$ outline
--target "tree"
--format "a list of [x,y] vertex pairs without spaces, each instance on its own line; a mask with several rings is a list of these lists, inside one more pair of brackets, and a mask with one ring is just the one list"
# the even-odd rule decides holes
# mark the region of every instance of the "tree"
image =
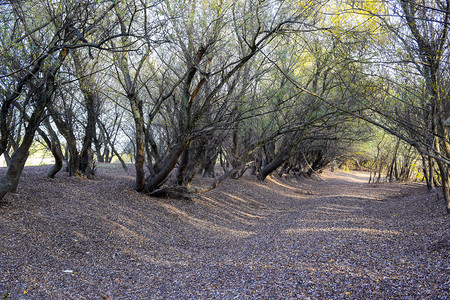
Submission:
[[441,78],[448,78],[448,61],[449,5],[450,1],[407,1],[400,0],[396,2],[390,2],[388,7],[391,18],[370,9],[362,10],[364,14],[375,17],[380,21],[380,25],[389,30],[393,41],[388,57],[378,55],[379,59],[392,62],[377,93],[372,96],[372,101],[368,106],[377,116],[365,119],[392,134],[414,147],[423,156],[428,158],[423,160],[424,166],[428,171],[428,187],[431,188],[430,181],[432,177],[433,161],[439,166],[439,175],[448,212],[450,213],[448,164],[450,164],[449,153],[449,134],[448,129],[445,125],[446,109],[449,100],[446,81]]
[[426,90],[428,95],[424,106],[428,108],[429,118],[427,121],[431,124],[431,131],[433,135],[434,145],[432,149],[437,155],[436,162],[439,168],[443,191],[444,199],[447,204],[447,213],[450,213],[450,185],[448,167],[450,164],[450,136],[448,128],[445,124],[445,107],[448,106],[449,97],[448,90],[444,88],[441,76],[449,72],[442,70],[443,59],[448,53],[448,47],[449,43],[450,1],[435,1],[430,3],[425,6],[417,1],[407,1],[401,0],[399,2],[403,11],[404,19],[411,34],[411,37],[417,46],[414,50],[420,64],[418,70],[425,81]]
[[[80,30],[73,26],[84,26],[88,20],[81,18],[81,12],[86,10],[85,4],[76,2],[58,4],[49,2],[38,5],[31,1],[23,1],[20,6],[17,1],[10,1],[5,5],[5,11],[11,13],[11,18],[3,13],[1,30],[13,33],[8,35],[2,50],[2,66],[8,66],[6,76],[9,82],[9,86],[3,90],[2,108],[0,126],[2,134],[1,139],[1,153],[6,149],[4,141],[8,139],[8,117],[15,102],[25,100],[22,105],[23,109],[29,111],[29,117],[26,121],[25,132],[20,145],[11,157],[7,172],[0,182],[0,199],[4,197],[6,193],[15,191],[27,158],[29,149],[34,139],[35,134],[43,118],[47,106],[50,102],[57,87],[57,74],[66,59],[70,49],[80,47],[79,42],[84,42],[80,36]],[[83,31],[87,32],[103,19],[114,4],[107,7],[100,15],[91,15],[93,24]],[[38,11],[41,17],[32,20],[25,17],[24,11],[34,14]],[[26,56],[14,56],[20,53],[24,48]],[[29,92],[27,97],[23,97],[25,91]],[[11,63],[7,63],[4,59],[11,59]],[[9,51],[9,55],[4,54]]]

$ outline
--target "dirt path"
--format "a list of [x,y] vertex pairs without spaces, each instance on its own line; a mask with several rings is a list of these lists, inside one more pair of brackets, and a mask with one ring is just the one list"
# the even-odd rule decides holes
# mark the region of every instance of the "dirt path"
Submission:
[[11,299],[169,299],[324,299],[383,299],[390,298],[415,299],[419,298],[446,299],[450,298],[449,259],[448,239],[450,223],[436,194],[429,194],[419,184],[393,184],[367,185],[367,174],[336,172],[323,174],[321,179],[296,181],[292,179],[270,178],[262,184],[250,176],[237,180],[229,180],[210,193],[197,196],[192,201],[162,200],[142,196],[131,189],[133,177],[112,166],[103,166],[94,182],[62,175],[53,180],[47,179],[43,168],[27,168],[18,194],[8,195],[0,209],[0,298]]

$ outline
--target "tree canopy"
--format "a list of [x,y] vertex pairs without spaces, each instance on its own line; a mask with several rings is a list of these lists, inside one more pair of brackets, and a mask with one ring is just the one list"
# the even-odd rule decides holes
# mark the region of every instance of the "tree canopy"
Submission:
[[[116,156],[126,170],[125,153],[131,154],[136,171],[134,189],[145,194],[183,196],[212,189],[226,177],[238,178],[249,168],[261,181],[275,171],[280,175],[309,176],[331,165],[352,165],[370,170],[374,180],[381,180],[381,173],[388,180],[407,180],[413,177],[426,180],[428,188],[442,187],[446,208],[450,212],[449,177],[450,152],[449,43],[450,1],[436,0],[359,1],[341,0],[306,1],[252,0],[184,0],[12,1],[0,1],[0,99],[0,151],[9,166],[0,183],[0,198],[16,189],[32,145],[41,141],[51,152],[56,162],[47,175],[53,178],[65,166],[70,175],[91,178],[95,173],[95,162],[109,162]],[[210,187],[198,187],[191,185],[196,175],[216,178]]]

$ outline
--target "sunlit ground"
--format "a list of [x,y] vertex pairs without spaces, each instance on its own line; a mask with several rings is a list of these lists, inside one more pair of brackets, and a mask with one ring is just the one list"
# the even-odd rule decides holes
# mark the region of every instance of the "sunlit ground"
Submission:
[[[54,159],[52,158],[34,157],[30,157],[27,159],[26,166],[32,166],[47,165],[54,164]],[[0,156],[0,167],[7,167],[6,162],[3,156],[4,155]]]
[[[51,165],[55,162],[53,157],[44,157],[41,155],[32,155],[27,159],[26,166],[36,166],[47,165]],[[0,157],[0,168],[5,167],[7,167],[7,165],[3,155],[1,156]],[[115,156],[112,161],[112,163],[120,163],[118,159]],[[128,163],[131,161],[125,157],[124,158],[125,162]]]
[[345,181],[346,182],[363,183],[367,183],[371,175],[367,172],[355,171],[348,172],[344,171],[337,171],[333,172],[329,171],[326,171],[321,174],[321,178],[327,179],[331,179],[331,178]]

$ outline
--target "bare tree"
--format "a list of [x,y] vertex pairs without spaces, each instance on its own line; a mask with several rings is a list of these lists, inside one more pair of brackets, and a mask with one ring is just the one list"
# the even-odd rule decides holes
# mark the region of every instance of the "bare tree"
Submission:
[[[74,16],[80,16],[79,11],[87,9],[84,4],[76,3],[64,3],[59,11],[51,9],[54,4],[50,2],[41,3],[38,7],[33,1],[23,1],[20,6],[16,1],[12,1],[4,5],[12,14],[12,18],[3,20],[6,28],[13,28],[14,34],[10,38],[5,50],[13,52],[24,47],[29,51],[30,56],[25,59],[14,57],[15,64],[9,69],[9,73],[5,75],[11,83],[4,95],[2,106],[2,117],[0,127],[2,131],[2,153],[5,149],[3,141],[8,134],[8,116],[13,103],[22,100],[23,90],[28,90],[31,96],[23,107],[30,111],[21,144],[13,154],[6,174],[0,182],[0,200],[7,193],[16,190],[23,169],[27,158],[29,149],[49,103],[57,87],[57,74],[66,59],[71,48],[80,47],[79,43],[85,43],[80,36],[80,29],[75,27]],[[26,10],[39,11],[43,17],[36,21],[25,18],[23,12]],[[111,6],[106,11],[92,18],[94,25],[102,20]]]

